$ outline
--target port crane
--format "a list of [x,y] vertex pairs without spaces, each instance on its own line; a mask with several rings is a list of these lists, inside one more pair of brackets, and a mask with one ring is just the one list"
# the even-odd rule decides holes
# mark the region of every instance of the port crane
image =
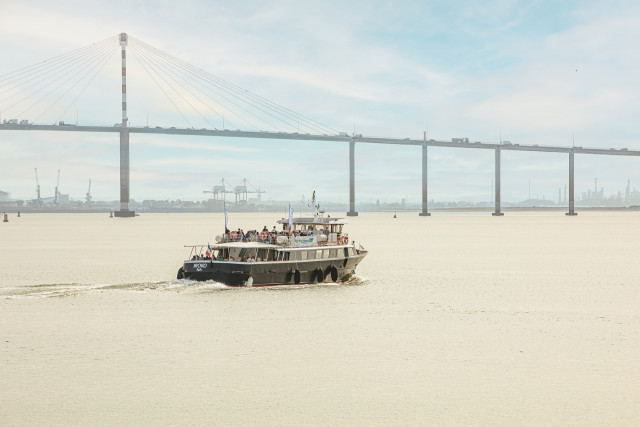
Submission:
[[[235,204],[246,204],[248,195],[250,193],[254,193],[258,194],[258,200],[261,201],[261,194],[267,192],[256,188],[247,181],[245,177],[243,180],[242,185],[232,186],[223,177],[220,185],[214,185],[212,189],[203,191],[203,193],[212,193],[214,196],[214,200],[218,200],[219,195],[222,194],[223,200],[226,200],[225,194],[229,193],[235,195]],[[254,190],[251,190],[246,186],[248,185]],[[227,190],[227,186],[232,189]]]
[[89,183],[88,190],[86,194],[85,201],[87,205],[91,204],[92,200],[91,191],[91,179],[89,179]]
[[221,185],[214,185],[212,189],[203,191],[203,193],[212,193],[214,197],[214,200],[218,200],[219,195],[222,194],[223,201],[224,200],[226,200],[225,194],[228,193],[234,193],[232,192],[234,191],[226,190],[225,180],[226,179],[222,178]]
[[243,184],[235,187],[234,192],[236,196],[236,203],[245,204],[248,202],[248,193],[257,193],[257,198],[259,202],[261,199],[261,194],[266,192],[259,189],[260,188],[256,189],[253,185],[250,184],[248,185],[254,189],[250,191],[247,187],[248,182],[245,177],[243,180]]
[[54,201],[54,205],[57,206],[59,205],[59,198],[58,200],[59,192],[58,190],[59,186],[60,174],[60,170],[58,170],[57,179],[55,190]]
[[39,180],[37,170],[37,168],[33,168],[35,169],[36,184],[37,184],[36,192],[37,194],[36,205],[38,206],[42,206],[42,202],[41,197]]

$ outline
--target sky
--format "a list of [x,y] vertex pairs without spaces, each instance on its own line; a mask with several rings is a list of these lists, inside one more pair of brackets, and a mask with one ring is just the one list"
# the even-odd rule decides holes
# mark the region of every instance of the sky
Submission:
[[[437,141],[466,136],[474,141],[548,145],[639,149],[640,81],[636,75],[640,60],[640,3],[633,1],[406,1],[181,1],[91,1],[27,1],[3,3],[0,19],[3,59],[0,65],[0,85],[7,74],[106,39],[123,32],[204,71],[341,132],[387,137],[421,139],[424,132]],[[202,192],[224,180],[238,186],[245,178],[251,186],[265,190],[264,200],[296,200],[315,191],[321,200],[349,201],[348,144],[343,143],[131,134],[131,199],[203,200],[209,196]],[[82,201],[91,178],[94,200],[116,200],[119,196],[119,141],[117,133],[37,132],[1,131],[0,190],[10,192],[13,199],[35,198],[35,167],[38,171],[43,196],[53,196],[57,173],[61,169],[60,192]],[[356,144],[356,202],[421,201],[421,148]],[[492,150],[429,148],[429,198],[444,201],[491,201],[494,175]],[[502,202],[517,201],[530,197],[556,200],[569,179],[567,154],[504,152],[502,156]],[[79,98],[38,115],[38,122],[70,122],[111,126],[120,121],[120,64],[116,46],[115,54]],[[146,74],[132,53],[128,57],[128,114],[131,126],[191,127]],[[625,189],[628,180],[640,189],[640,169],[636,158],[576,155],[576,193],[603,186],[606,195]],[[0,117],[35,120],[30,111],[16,110],[0,96]]]

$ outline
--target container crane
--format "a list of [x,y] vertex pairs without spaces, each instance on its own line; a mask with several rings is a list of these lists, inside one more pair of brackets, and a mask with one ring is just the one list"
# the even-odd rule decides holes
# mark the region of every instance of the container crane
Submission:
[[60,170],[58,170],[57,179],[55,190],[54,200],[54,204],[57,206],[59,205],[59,201],[58,198],[59,192],[58,190],[59,186],[60,174]]
[[248,193],[256,193],[258,194],[257,198],[259,202],[261,199],[261,194],[266,192],[255,188],[253,185],[249,184],[254,190],[250,190],[246,187],[248,183],[245,177],[243,180],[243,185],[235,186],[234,190],[236,197],[236,203],[238,203],[238,198],[240,198],[239,202],[242,204],[246,204],[248,200]]
[[214,200],[218,200],[219,195],[222,194],[222,198],[226,200],[225,195],[227,193],[234,193],[234,192],[230,190],[226,190],[225,180],[226,179],[222,178],[221,185],[214,185],[212,189],[203,191],[203,193],[212,193],[214,196]]
[[91,179],[89,179],[89,183],[88,190],[86,194],[85,201],[87,205],[91,204],[92,200],[91,191]]
[[37,168],[33,168],[35,169],[35,174],[37,187],[36,189],[37,197],[36,202],[37,206],[41,206],[42,204],[40,189],[40,186],[37,172]]

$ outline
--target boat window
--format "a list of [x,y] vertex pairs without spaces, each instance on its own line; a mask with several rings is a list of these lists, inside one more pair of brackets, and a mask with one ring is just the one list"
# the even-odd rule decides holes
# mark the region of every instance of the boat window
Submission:
[[284,261],[286,261],[290,259],[290,253],[288,252],[281,252],[281,256],[280,259]]
[[257,258],[260,258],[260,260],[266,260],[267,258],[268,253],[268,249],[258,249],[257,252]]
[[255,258],[257,250],[254,248],[240,248],[238,257],[239,255],[240,260],[245,260],[249,258]]
[[304,251],[308,253],[307,254],[308,259],[315,259],[316,257],[316,250],[310,250],[308,251]]
[[229,260],[232,261],[240,261],[240,248],[237,248],[233,247],[235,248],[229,248]]
[[302,251],[298,252],[298,259],[305,260],[307,259],[307,251]]
[[336,258],[337,256],[337,249],[332,249],[331,248],[329,257],[332,258]]
[[326,249],[322,251],[322,258],[326,259],[329,258],[329,251],[330,250]]

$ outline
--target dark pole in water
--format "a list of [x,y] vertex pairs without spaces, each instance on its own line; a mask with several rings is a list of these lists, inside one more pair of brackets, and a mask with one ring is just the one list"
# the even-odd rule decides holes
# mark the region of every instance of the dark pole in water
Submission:
[[349,169],[350,191],[350,203],[349,212],[347,212],[347,216],[358,216],[358,212],[355,211],[355,169],[355,141],[352,136],[350,143],[349,150]]
[[567,216],[575,216],[578,214],[574,210],[574,153],[573,148],[569,153],[569,212],[566,213]]
[[501,203],[500,190],[500,147],[495,148],[495,211],[491,214],[494,216],[502,216],[505,214],[501,212],[500,201]]

